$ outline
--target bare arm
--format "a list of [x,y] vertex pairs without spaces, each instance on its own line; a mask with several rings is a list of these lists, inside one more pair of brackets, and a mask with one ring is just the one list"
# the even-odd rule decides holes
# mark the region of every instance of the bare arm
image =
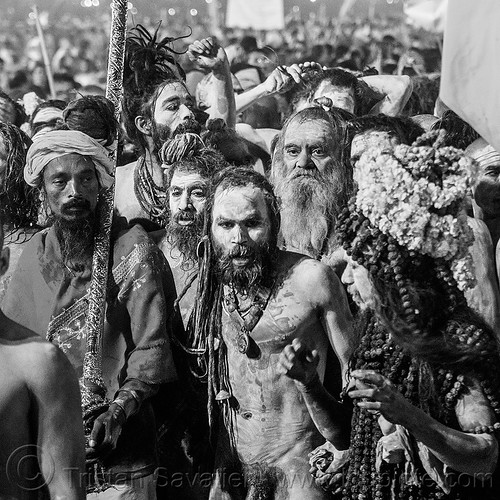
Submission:
[[240,113],[257,101],[263,97],[273,94],[287,91],[291,89],[294,85],[299,84],[303,81],[303,76],[309,71],[321,69],[319,64],[312,62],[307,62],[299,64],[294,64],[290,66],[279,66],[269,75],[265,81],[253,88],[235,97],[236,103],[236,114]]
[[234,129],[236,121],[235,100],[229,64],[225,51],[211,36],[202,40],[196,41],[189,46],[188,54],[191,60],[195,61],[200,67],[212,70],[214,81],[212,88],[212,99],[210,100],[213,104],[208,111],[211,119],[218,118],[222,118],[226,123],[228,127]]
[[396,116],[400,113],[410,97],[413,87],[410,77],[406,75],[372,75],[360,78],[360,80],[367,84],[374,92],[382,96],[381,100],[375,104],[369,112],[369,114],[377,114],[382,113],[391,116]]
[[353,319],[350,311],[348,305],[346,293],[334,271],[328,266],[322,265],[322,270],[317,282],[321,324],[328,336],[331,345],[340,362],[343,383],[346,383],[346,375],[348,362],[358,342],[353,330]]
[[351,410],[345,405],[339,402],[326,391],[322,384],[316,371],[320,356],[316,350],[311,351],[296,338],[293,342],[284,349],[280,355],[278,369],[283,374],[293,379],[305,402],[311,417],[316,427],[323,437],[339,450],[347,449],[349,445]]
[[38,351],[37,359],[32,361],[34,365],[30,370],[31,376],[28,387],[32,393],[37,417],[38,455],[41,471],[47,483],[51,499],[80,500],[85,498],[84,476],[85,470],[84,453],[84,439],[80,400],[80,394],[76,375],[69,361],[60,349],[52,344],[44,343],[42,352]]
[[[467,474],[492,473],[495,469],[498,457],[498,444],[494,436],[487,434],[472,434],[452,429],[442,424],[420,409],[414,406],[397,391],[388,380],[378,373],[368,370],[357,370],[351,373],[356,380],[357,390],[352,391],[348,394],[353,398],[367,398],[367,401],[359,400],[356,405],[367,409],[379,411],[390,422],[404,426],[415,438],[429,448],[442,462],[456,470]],[[493,412],[480,388],[475,383],[469,386],[469,392],[460,398],[456,407],[456,412],[459,423],[462,428],[468,430],[473,429],[478,426],[491,426],[496,420]]]

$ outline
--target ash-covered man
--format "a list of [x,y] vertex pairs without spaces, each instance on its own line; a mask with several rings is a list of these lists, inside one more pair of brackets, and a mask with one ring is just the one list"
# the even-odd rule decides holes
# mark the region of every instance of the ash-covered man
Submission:
[[[204,241],[202,265],[200,271],[201,292],[195,307],[193,340],[192,347],[206,353],[200,356],[201,372],[205,361],[208,379],[210,423],[220,418],[216,456],[217,476],[211,492],[211,498],[224,499],[228,498],[310,500],[325,498],[325,494],[306,478],[309,470],[307,455],[320,438],[293,381],[278,372],[277,359],[283,347],[294,339],[307,339],[320,353],[325,353],[330,341],[344,368],[353,348],[351,318],[345,294],[339,280],[329,267],[303,255],[278,250],[279,208],[272,187],[264,177],[251,169],[230,167],[215,176],[207,202],[207,237]],[[325,366],[322,361],[318,374],[323,377]]]
[[[101,490],[119,483],[118,489],[109,489],[100,494],[107,498],[119,498],[123,495],[134,494],[134,498],[155,499],[155,437],[154,422],[148,400],[156,393],[159,384],[174,376],[169,340],[170,321],[175,294],[172,276],[164,257],[140,226],[135,226],[128,230],[112,236],[110,275],[108,281],[105,326],[102,338],[102,363],[103,377],[109,398],[114,398],[108,409],[96,419],[88,441],[88,457],[97,457],[99,466],[89,477],[91,491],[96,476],[100,477],[98,486]],[[33,237],[23,252],[5,298],[5,312],[7,316],[56,344],[63,350],[80,377],[86,352],[86,323],[99,198],[103,188],[110,186],[112,165],[106,150],[92,138],[79,131],[58,130],[49,132],[34,142],[28,152],[24,178],[28,184],[39,187],[51,215],[52,226]]]
[[[165,141],[169,140],[178,133],[189,132],[200,132],[202,126],[196,119],[195,98],[189,94],[184,81],[184,72],[173,56],[167,45],[157,38],[157,31],[152,36],[139,24],[130,34],[127,40],[124,79],[124,122],[128,137],[134,144],[140,155],[138,160],[117,169],[115,203],[118,214],[128,221],[140,221],[149,230],[158,229],[164,226],[168,209],[161,164],[158,154]],[[214,76],[214,87],[215,103],[210,112],[212,118],[223,118],[230,126],[235,124],[234,97],[229,66],[225,52],[211,37],[196,41],[189,46],[189,57],[199,65],[211,71]]]
[[324,261],[335,267],[337,260],[334,255],[337,245],[334,236],[334,230],[336,217],[346,205],[352,188],[352,170],[345,156],[346,125],[344,120],[333,109],[328,112],[319,107],[310,107],[298,112],[287,121],[279,135],[273,154],[271,178],[282,204],[281,213],[281,233],[287,250],[296,251]]

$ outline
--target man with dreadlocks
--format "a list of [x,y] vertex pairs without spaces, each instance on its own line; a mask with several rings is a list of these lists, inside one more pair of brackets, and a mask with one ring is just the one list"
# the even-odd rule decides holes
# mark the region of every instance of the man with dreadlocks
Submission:
[[[342,279],[361,308],[362,339],[351,361],[351,383],[347,394],[355,403],[352,419],[349,459],[341,472],[337,467],[346,460],[336,459],[329,465],[324,453],[312,458],[317,474],[343,472],[343,483],[337,488],[344,499],[498,499],[495,477],[497,468],[500,406],[500,357],[494,334],[482,319],[468,307],[462,290],[473,284],[474,278],[468,249],[474,237],[463,209],[477,170],[472,160],[453,147],[440,148],[435,133],[423,136],[411,146],[397,146],[392,153],[376,149],[367,151],[357,164],[354,175],[359,190],[339,220],[338,231],[348,257],[348,264]],[[303,343],[286,347],[281,358],[282,370],[295,380],[318,427],[326,438],[339,448],[344,448],[338,437],[342,405],[326,394],[316,374],[318,355]]]
[[[212,430],[217,429],[216,478],[211,490],[211,498],[312,500],[325,498],[325,494],[308,479],[307,453],[320,438],[294,383],[277,372],[277,359],[283,347],[294,339],[307,339],[320,353],[325,353],[330,342],[344,368],[353,347],[351,320],[345,293],[335,273],[327,266],[303,255],[278,250],[277,243],[280,220],[278,204],[271,185],[262,175],[250,169],[232,167],[217,174],[213,179],[206,210],[206,232],[202,248],[203,258],[200,270],[198,299],[195,306],[191,347],[198,356],[194,368],[208,376],[208,409]],[[319,372],[322,378],[326,366],[322,361]]]
[[[172,271],[178,297],[175,302],[176,313],[173,319],[173,353],[179,378],[175,385],[178,390],[179,399],[174,399],[172,386],[163,388],[155,401],[155,412],[159,428],[159,457],[167,475],[166,481],[159,481],[158,493],[160,498],[206,498],[208,493],[207,484],[198,484],[197,478],[201,469],[211,471],[205,451],[209,447],[207,439],[206,390],[197,379],[192,377],[188,364],[189,357],[184,348],[188,342],[185,334],[196,299],[198,267],[198,246],[203,236],[204,209],[211,179],[215,173],[229,165],[219,152],[205,146],[200,136],[192,133],[178,135],[166,143],[160,152],[169,202],[169,217],[166,229],[150,233],[164,254]],[[189,481],[169,487],[181,471]],[[163,396],[163,390],[170,392]],[[194,450],[200,450],[202,455]]]
[[219,171],[229,166],[221,154],[213,149],[206,147],[199,135],[186,133],[177,136],[165,144],[160,153],[167,191],[169,206],[168,222],[165,229],[154,234],[160,248],[164,254],[172,270],[178,295],[177,302],[186,328],[195,300],[196,284],[192,283],[198,272],[198,246],[203,236],[204,211],[210,180]]
[[[159,26],[153,36],[139,24],[127,38],[124,73],[124,91],[123,110],[126,132],[136,147],[140,156],[137,161],[117,169],[115,203],[118,214],[128,221],[138,220],[149,228],[159,229],[166,224],[167,206],[162,167],[158,154],[164,142],[180,132],[200,132],[201,126],[195,118],[195,101],[186,88],[184,72],[174,57],[175,52],[169,45],[176,40],[169,37],[158,40]],[[211,111],[211,117],[224,119],[233,127],[235,119],[234,97],[228,61],[224,50],[211,37],[190,44],[188,55],[201,66],[212,71],[215,83],[213,89],[216,104]]]

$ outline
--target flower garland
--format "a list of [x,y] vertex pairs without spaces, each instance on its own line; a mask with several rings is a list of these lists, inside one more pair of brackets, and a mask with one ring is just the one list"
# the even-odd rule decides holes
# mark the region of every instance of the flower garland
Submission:
[[369,220],[371,224],[385,234],[391,235],[402,246],[409,250],[450,261],[461,290],[475,286],[474,270],[471,256],[468,250],[474,239],[473,233],[467,222],[464,204],[471,191],[478,167],[474,160],[464,155],[462,151],[452,147],[438,147],[441,131],[434,146],[420,145],[436,135],[425,134],[411,146],[399,145],[390,153],[373,147],[361,156],[354,170],[354,179],[357,184],[356,206]]

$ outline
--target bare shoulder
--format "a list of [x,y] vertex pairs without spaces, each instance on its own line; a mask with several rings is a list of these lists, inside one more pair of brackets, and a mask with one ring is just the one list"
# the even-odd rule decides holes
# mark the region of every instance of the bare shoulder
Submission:
[[291,252],[281,252],[284,262],[290,262],[290,266],[287,275],[286,280],[293,284],[294,288],[305,292],[312,302],[316,302],[322,304],[331,301],[337,294],[341,292],[341,286],[340,281],[334,271],[327,265],[312,258]]
[[65,382],[68,376],[74,376],[74,370],[64,353],[55,345],[49,342],[36,333],[6,318],[0,336],[0,341],[3,348],[9,350],[9,356],[11,360],[19,370],[20,374],[25,380],[26,384],[32,389],[58,385]]

